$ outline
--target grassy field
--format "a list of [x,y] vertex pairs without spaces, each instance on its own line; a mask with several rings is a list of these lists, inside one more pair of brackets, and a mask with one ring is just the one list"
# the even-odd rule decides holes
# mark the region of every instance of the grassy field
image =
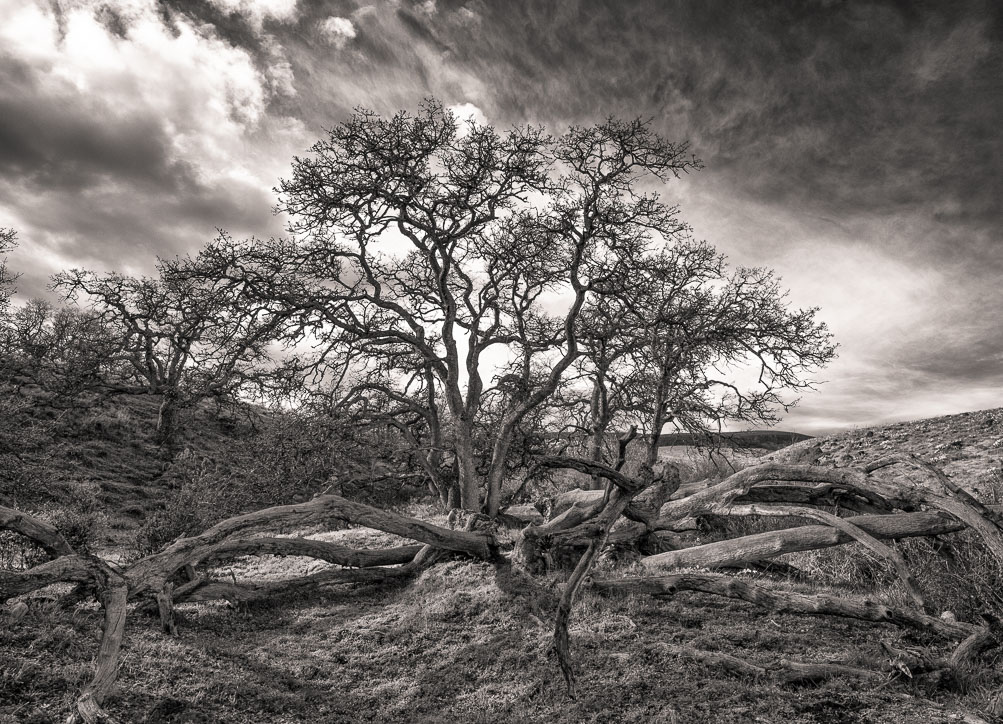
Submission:
[[[646,596],[604,597],[586,588],[571,619],[572,648],[579,676],[578,699],[570,701],[551,649],[553,599],[567,573],[551,573],[541,594],[509,566],[472,562],[456,556],[410,580],[390,585],[344,585],[328,589],[323,596],[235,606],[225,603],[180,605],[179,637],[161,634],[155,617],[130,615],[119,680],[105,707],[122,722],[597,722],[928,723],[994,720],[985,708],[1003,683],[994,661],[947,684],[899,673],[874,683],[838,677],[821,684],[787,685],[772,676],[750,678],[696,660],[696,650],[732,654],[767,669],[782,660],[840,662],[878,669],[884,658],[880,641],[919,651],[943,651],[943,642],[915,632],[839,619],[771,614],[743,603],[686,592],[665,600]],[[37,595],[24,608],[0,610],[0,722],[63,722],[77,691],[89,678],[101,620],[98,605],[88,602],[68,611]],[[1003,439],[1003,410],[846,433],[823,441],[824,462],[855,463],[896,449],[935,458],[958,481],[995,503]],[[829,589],[849,595],[861,592],[900,601],[893,577],[854,545],[790,559]],[[940,563],[932,547],[901,547],[920,573],[920,583],[931,600],[965,618],[1000,606],[979,589],[966,590],[957,569]],[[287,578],[329,565],[305,559],[259,558],[239,560],[216,571],[220,578],[237,581]],[[314,535],[355,547],[391,547],[402,541],[387,534],[356,528]],[[596,577],[639,575],[632,557],[611,555],[600,562]],[[746,572],[760,582],[787,589],[817,590],[821,584]],[[406,511],[442,524],[442,516],[426,506],[412,506]],[[135,505],[124,491],[116,504]],[[963,574],[970,578],[981,574],[975,566]],[[105,541],[123,540],[125,528]],[[958,550],[969,544],[953,535]]]

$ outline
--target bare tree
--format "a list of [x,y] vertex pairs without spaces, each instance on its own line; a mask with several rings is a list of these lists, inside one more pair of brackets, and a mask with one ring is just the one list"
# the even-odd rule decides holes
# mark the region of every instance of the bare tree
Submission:
[[[588,298],[612,293],[634,251],[681,231],[675,210],[636,189],[639,176],[666,180],[697,165],[683,146],[662,140],[644,123],[610,120],[590,128],[573,128],[557,140],[534,128],[517,128],[503,134],[471,122],[463,127],[437,103],[429,102],[415,115],[400,113],[387,120],[362,109],[313,147],[312,157],[295,159],[292,178],[282,183],[279,209],[292,215],[299,251],[290,273],[310,276],[310,301],[325,324],[350,336],[372,356],[408,358],[404,376],[423,375],[427,391],[435,388],[445,408],[429,407],[449,429],[449,446],[455,455],[461,507],[497,514],[509,452],[521,421],[554,394],[564,374],[580,354],[576,323]],[[478,472],[474,434],[488,387],[486,375],[500,370],[496,377],[510,381],[504,409],[497,422],[485,472]]]
[[16,232],[12,229],[0,227],[0,320],[3,320],[8,311],[11,297],[13,293],[13,286],[16,276],[8,270],[6,254],[10,252],[16,245]]
[[201,257],[158,262],[158,276],[137,278],[117,273],[100,274],[81,270],[60,273],[53,278],[53,288],[63,293],[67,299],[86,301],[93,318],[115,333],[118,340],[108,357],[123,374],[102,381],[106,390],[129,394],[154,394],[163,396],[157,419],[158,439],[171,444],[177,431],[179,411],[200,400],[210,398],[234,400],[251,385],[263,386],[276,377],[276,365],[270,355],[269,344],[282,337],[289,314],[235,302],[232,285]]

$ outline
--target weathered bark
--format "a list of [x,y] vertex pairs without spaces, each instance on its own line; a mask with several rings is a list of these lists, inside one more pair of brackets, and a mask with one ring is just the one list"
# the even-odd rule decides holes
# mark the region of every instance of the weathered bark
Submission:
[[162,591],[156,594],[156,598],[161,622],[161,628],[163,632],[172,635],[177,635],[177,626],[173,601],[173,583],[167,582]]
[[132,566],[125,574],[130,584],[130,595],[137,596],[161,589],[163,585],[179,568],[198,559],[203,550],[211,554],[215,546],[235,535],[286,525],[308,525],[334,520],[344,521],[385,531],[430,544],[437,548],[467,553],[482,558],[491,558],[494,543],[490,536],[480,533],[451,530],[418,520],[398,515],[333,495],[318,496],[308,503],[274,507],[225,520],[199,535],[177,541],[164,551],[141,560]]
[[7,600],[56,583],[67,582],[83,583],[91,580],[94,574],[91,562],[85,557],[73,554],[62,556],[24,571],[0,571],[0,604]]
[[162,397],[162,402],[158,410],[158,416],[156,426],[156,438],[158,443],[164,445],[172,445],[177,435],[177,425],[180,402],[180,396],[177,389],[171,387],[164,390]]
[[951,654],[947,663],[950,668],[955,671],[963,669],[971,665],[977,656],[985,651],[1000,645],[1001,641],[1001,629],[999,621],[994,620],[973,633],[959,644]]
[[707,573],[683,573],[663,576],[594,581],[593,585],[599,592],[642,593],[661,596],[672,595],[680,591],[694,591],[746,601],[778,613],[797,613],[845,617],[864,621],[886,623],[932,632],[949,639],[964,639],[977,629],[969,624],[947,621],[916,610],[892,608],[873,599],[817,594],[811,595],[768,588],[751,582],[721,574]]
[[459,491],[459,508],[473,512],[480,511],[479,477],[476,470],[475,456],[470,431],[462,428],[468,427],[470,423],[458,418],[457,425],[458,429],[454,437],[455,458],[457,462],[458,485]]
[[[711,543],[643,558],[640,563],[650,568],[721,567],[734,567],[748,562],[764,560],[788,553],[831,547],[853,541],[852,535],[828,526],[812,525],[766,532]],[[930,512],[856,516],[846,520],[875,538],[884,539],[939,535],[963,530],[966,526],[948,515]],[[735,506],[729,513],[741,514],[751,510],[744,506]]]
[[58,530],[34,517],[17,510],[0,506],[0,530],[9,530],[20,534],[32,540],[45,550],[50,557],[55,557],[75,554],[73,549]]
[[357,583],[377,583],[406,578],[420,570],[420,565],[410,565],[381,568],[349,569],[331,569],[296,578],[258,583],[239,584],[205,580],[196,585],[180,587],[175,593],[175,602],[189,602],[219,600],[226,600],[232,603],[262,601],[276,597],[314,593],[330,586]]
[[[162,552],[140,560],[120,574],[96,557],[75,554],[57,530],[19,511],[0,507],[0,529],[11,529],[36,541],[57,558],[27,571],[0,573],[0,601],[58,582],[87,583],[105,605],[105,625],[94,678],[81,694],[71,721],[93,722],[110,720],[101,707],[114,682],[129,598],[144,596],[157,601],[164,630],[175,631],[174,602],[226,599],[236,604],[296,593],[318,592],[336,585],[402,580],[434,562],[446,550],[483,558],[497,558],[496,542],[490,534],[473,530],[486,516],[473,515],[465,531],[450,530],[327,494],[305,504],[275,507],[223,521],[198,536],[179,540]],[[896,459],[886,464],[908,464],[925,472],[925,482],[901,485],[871,477],[872,470],[852,471],[771,463],[745,470],[714,486],[690,488],[690,494],[661,504],[679,485],[675,479],[654,490],[650,466],[635,478],[622,474],[624,444],[615,468],[568,458],[549,459],[544,465],[580,469],[608,481],[605,493],[581,496],[553,520],[524,528],[514,558],[531,551],[530,561],[544,560],[555,547],[586,546],[558,602],[553,644],[571,696],[576,682],[570,656],[568,625],[575,598],[605,545],[692,525],[694,515],[779,515],[819,519],[826,525],[801,526],[656,555],[643,559],[646,565],[741,565],[789,552],[830,546],[858,540],[893,563],[919,607],[923,603],[901,557],[878,539],[936,535],[972,527],[995,554],[1003,556],[1003,531],[997,511],[982,505],[938,471],[912,459]],[[947,658],[913,660],[913,667],[950,672],[971,663],[980,652],[1001,643],[995,624],[981,627],[936,618],[919,609],[895,609],[874,600],[784,592],[720,574],[685,574],[594,583],[599,590],[643,592],[661,596],[687,590],[730,597],[782,612],[837,616],[914,628],[961,642]],[[213,581],[194,575],[194,564],[247,555],[306,556],[343,566],[292,579],[244,584]],[[410,538],[425,544],[367,551],[309,539],[254,536],[276,527],[312,525],[338,519]],[[787,681],[815,680],[837,675],[870,678],[884,675],[839,664],[783,662],[761,666],[713,652],[694,655],[756,676],[778,672]],[[828,504],[835,499],[865,509],[916,509],[924,505],[939,510],[842,518],[812,506]],[[174,588],[170,581],[183,568],[190,581]],[[632,510],[648,513],[626,521]],[[909,652],[892,652],[900,659]]]
[[[649,488],[652,482],[659,484],[663,482],[661,478],[653,481],[650,466],[643,467],[640,480],[631,480],[627,483],[620,482],[608,473],[614,471],[618,474],[624,464],[627,445],[636,437],[636,427],[632,426],[626,435],[620,437],[618,458],[614,470],[605,472],[596,470],[597,474],[609,481],[604,501],[608,501],[594,519],[597,526],[594,536],[575,568],[565,587],[558,605],[554,633],[554,646],[558,661],[566,682],[569,697],[575,699],[575,675],[571,658],[568,628],[571,610],[578,592],[606,543],[612,527],[631,504],[637,495]],[[660,495],[661,501],[678,486],[678,476],[671,491]],[[656,515],[659,506],[652,507]]]
[[847,491],[836,485],[825,483],[814,485],[769,485],[757,486],[736,499],[735,503],[781,503],[823,506],[859,514],[879,514],[892,512],[892,507],[879,496],[873,496],[864,491]]
[[688,496],[670,501],[662,506],[659,518],[669,519],[695,515],[724,514],[728,507],[761,483],[794,482],[806,484],[825,484],[869,498],[876,496],[896,508],[910,505],[909,499],[903,500],[894,488],[868,478],[867,474],[857,470],[826,468],[816,466],[769,463],[748,468],[732,475],[720,483],[697,490]]
[[817,663],[799,662],[783,659],[766,666],[757,665],[727,653],[702,650],[689,647],[672,647],[678,654],[708,665],[718,666],[738,675],[760,679],[776,673],[784,683],[795,683],[816,682],[837,677],[855,678],[871,681],[883,681],[888,677],[885,672],[866,669],[835,663]]
[[548,515],[548,519],[552,520],[560,515],[577,503],[588,505],[592,505],[604,499],[605,493],[604,489],[588,490],[577,488],[562,492],[553,498]]
[[850,520],[843,519],[828,512],[802,506],[776,505],[747,506],[751,515],[778,515],[794,517],[804,517],[818,520],[846,534],[892,564],[904,587],[915,605],[921,610],[925,610],[925,603],[916,582],[905,561],[899,553],[881,542]]
[[499,513],[496,519],[502,524],[520,528],[530,525],[542,525],[545,521],[543,516],[534,506],[528,505],[518,505],[514,506],[509,506]]
[[194,551],[189,564],[218,561],[228,558],[251,555],[296,556],[310,557],[346,567],[357,568],[403,564],[410,562],[421,549],[421,543],[385,549],[354,549],[324,541],[299,538],[251,538],[238,540],[230,540]]
[[603,520],[600,528],[576,566],[565,587],[558,605],[554,633],[554,646],[558,661],[566,682],[569,697],[574,699],[576,685],[573,665],[571,660],[568,627],[572,607],[576,596],[581,586],[605,545],[610,529],[629,504],[635,494],[619,488],[613,492],[607,505],[600,515]]
[[82,721],[91,724],[98,722],[115,722],[100,706],[114,685],[118,672],[118,664],[125,627],[127,610],[128,586],[124,579],[104,564],[99,563],[98,585],[102,588],[101,599],[105,612],[105,620],[103,633],[96,662],[95,674],[92,680],[83,690],[77,700],[75,713],[68,719],[71,724]]

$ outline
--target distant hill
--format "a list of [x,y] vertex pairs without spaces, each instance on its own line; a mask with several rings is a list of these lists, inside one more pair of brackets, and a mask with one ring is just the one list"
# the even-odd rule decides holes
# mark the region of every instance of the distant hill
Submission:
[[713,434],[709,438],[688,433],[674,433],[662,435],[659,440],[659,445],[663,447],[670,446],[705,446],[709,444],[715,447],[723,447],[743,449],[748,448],[755,448],[774,451],[811,438],[811,436],[793,432],[774,430],[756,430]]

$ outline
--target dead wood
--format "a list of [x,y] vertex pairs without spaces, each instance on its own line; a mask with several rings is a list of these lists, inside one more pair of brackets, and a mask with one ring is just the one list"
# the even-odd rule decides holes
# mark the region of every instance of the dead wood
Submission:
[[20,511],[0,506],[0,530],[9,530],[20,534],[32,540],[45,550],[48,555],[53,558],[74,554],[74,550],[58,530],[34,517]]
[[81,583],[89,581],[94,577],[92,562],[86,557],[74,554],[62,556],[24,571],[0,571],[0,603],[10,599],[56,583],[69,582]]
[[825,511],[803,506],[775,505],[763,505],[759,506],[748,506],[750,515],[778,515],[816,519],[846,534],[892,564],[907,593],[919,610],[925,610],[926,606],[916,581],[903,558],[898,552],[881,542],[862,528],[854,524],[851,520],[843,519]]
[[75,713],[69,718],[69,723],[82,722],[93,724],[100,722],[115,722],[100,706],[113,687],[118,674],[119,657],[124,634],[127,611],[128,585],[123,578],[104,563],[98,561],[98,584],[101,589],[100,597],[105,613],[105,621],[93,679],[83,690],[77,700]]
[[219,600],[226,600],[232,603],[244,603],[262,601],[278,597],[316,593],[330,586],[357,583],[379,583],[406,578],[418,572],[424,566],[410,565],[383,568],[339,569],[326,570],[297,578],[255,583],[238,584],[202,579],[197,585],[191,584],[178,588],[174,597],[177,603]]
[[334,495],[323,495],[303,504],[277,506],[222,521],[200,535],[179,540],[163,551],[143,559],[132,566],[126,573],[130,588],[130,595],[137,596],[160,590],[165,582],[178,570],[207,551],[237,535],[283,526],[297,525],[302,526],[337,520],[377,529],[429,544],[437,548],[467,553],[480,558],[489,558],[493,554],[494,542],[491,536],[480,532],[455,531],[422,521],[392,513]]
[[797,613],[843,617],[872,622],[887,623],[932,632],[949,639],[964,639],[977,630],[970,624],[947,621],[916,610],[894,608],[869,598],[852,598],[822,594],[804,594],[773,589],[734,577],[712,573],[683,573],[663,576],[594,581],[593,585],[598,591],[624,593],[642,593],[659,596],[670,596],[680,591],[695,591],[745,601],[778,613]]
[[736,499],[735,503],[782,503],[821,506],[837,510],[860,514],[877,514],[894,512],[892,506],[881,497],[859,490],[847,490],[837,485],[826,483],[812,485],[764,485],[755,487]]
[[927,479],[936,483],[944,492],[939,494],[928,490],[917,496],[925,503],[949,513],[970,527],[979,535],[986,546],[999,562],[1003,565],[1003,517],[995,510],[983,504],[966,491],[958,486],[939,469],[912,455],[891,458],[871,465],[868,469],[875,470],[887,466],[883,463],[907,465],[926,473]]
[[[774,531],[649,556],[642,561],[648,566],[747,566],[785,553],[859,541],[893,564],[918,607],[898,610],[874,600],[776,590],[722,574],[686,574],[595,582],[596,589],[670,595],[683,589],[742,600],[780,612],[836,616],[919,629],[960,642],[949,657],[907,659],[910,652],[888,648],[892,671],[952,671],[971,665],[980,653],[1001,643],[996,624],[979,627],[933,617],[921,610],[922,598],[901,556],[880,540],[941,534],[972,527],[996,556],[1003,560],[1003,531],[997,511],[983,505],[937,470],[913,458],[899,458],[858,471],[769,462],[737,473],[713,486],[691,486],[680,496],[678,478],[655,477],[647,467],[635,478],[621,473],[623,455],[615,468],[569,458],[544,459],[544,466],[572,468],[607,479],[606,491],[584,491],[552,520],[524,527],[512,557],[532,568],[546,562],[554,548],[586,547],[557,604],[553,646],[572,697],[576,689],[567,628],[575,600],[603,548],[610,543],[632,542],[693,527],[696,515],[759,515],[814,519],[825,523]],[[451,530],[328,494],[303,504],[279,506],[225,520],[197,536],[178,540],[162,552],[144,558],[120,573],[96,557],[76,554],[57,530],[20,511],[0,507],[0,529],[12,530],[37,542],[54,559],[29,570],[0,574],[0,601],[60,582],[85,584],[105,607],[105,624],[93,681],[81,692],[71,722],[111,721],[101,707],[115,680],[125,623],[127,601],[138,596],[156,600],[163,630],[176,632],[175,603],[224,599],[236,604],[295,594],[316,593],[337,585],[403,580],[435,562],[446,550],[494,560],[498,553],[491,529],[472,517],[465,530]],[[196,575],[194,565],[247,555],[307,556],[340,566],[289,580],[241,583],[216,581]],[[335,519],[407,537],[420,543],[383,550],[358,550],[325,541],[259,535],[283,527],[318,525]],[[714,652],[699,652],[694,656],[748,675],[780,674],[784,681],[813,681],[839,675],[870,679],[888,674],[832,663],[781,662],[762,666]],[[924,474],[923,480],[899,484],[880,479],[871,473],[893,464],[904,464]],[[879,510],[884,512],[844,518],[820,508],[832,505],[842,510]],[[175,588],[171,580],[183,569],[188,580]]]
[[359,568],[404,564],[411,561],[423,546],[416,544],[384,549],[354,549],[325,541],[300,538],[253,538],[228,541],[209,547],[196,550],[190,560],[190,564],[207,563],[230,558],[250,555],[303,556],[325,561],[346,567]]
[[554,647],[558,661],[566,682],[568,695],[573,700],[576,695],[575,690],[576,686],[574,670],[571,658],[568,628],[571,612],[575,598],[581,586],[605,545],[610,529],[629,504],[636,493],[619,488],[613,491],[608,504],[596,519],[601,520],[600,527],[576,566],[565,587],[558,605],[554,633]]
[[[749,535],[642,558],[641,563],[650,568],[735,567],[747,562],[760,561],[788,553],[831,547],[854,541],[849,534],[830,526],[810,525]],[[866,515],[844,519],[877,539],[894,539],[923,536],[933,536],[963,530],[966,526],[952,517],[941,513],[923,512],[888,515]],[[739,514],[752,511],[748,507],[735,506],[724,514]]]
[[785,659],[766,665],[758,665],[736,656],[722,652],[710,651],[690,647],[665,645],[671,652],[707,665],[720,667],[737,675],[758,679],[779,675],[781,681],[786,684],[816,682],[838,677],[842,677],[876,681],[887,680],[887,673],[836,663],[799,662]]
[[158,606],[161,623],[161,630],[165,633],[172,635],[177,635],[177,626],[173,600],[173,584],[167,581],[163,590],[156,595],[156,601]]

